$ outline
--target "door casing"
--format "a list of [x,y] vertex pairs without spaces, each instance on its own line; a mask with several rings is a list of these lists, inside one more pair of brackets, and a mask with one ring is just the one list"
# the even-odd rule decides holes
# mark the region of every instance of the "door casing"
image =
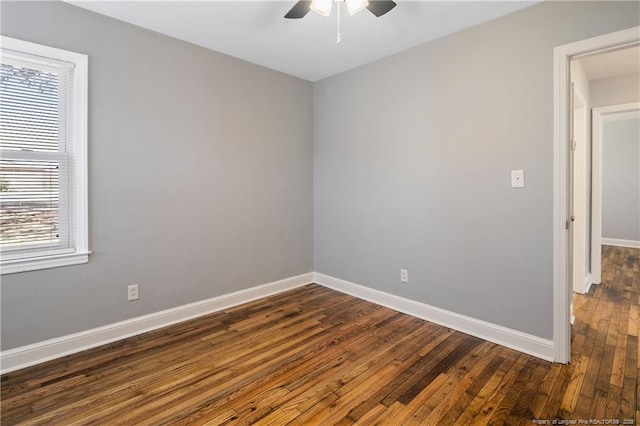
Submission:
[[634,45],[640,43],[640,25],[631,28],[559,46],[554,49],[554,210],[553,215],[554,267],[553,288],[554,334],[553,338],[555,361],[561,363],[568,363],[570,359],[570,305],[572,293],[572,267],[570,233],[570,207],[569,168],[570,118],[572,111],[569,111],[570,81],[569,65],[572,58]]

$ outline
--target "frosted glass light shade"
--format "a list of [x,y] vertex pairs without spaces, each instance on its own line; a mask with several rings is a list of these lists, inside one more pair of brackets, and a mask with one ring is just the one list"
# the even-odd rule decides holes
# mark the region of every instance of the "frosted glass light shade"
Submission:
[[311,4],[310,9],[316,13],[322,16],[329,16],[332,6],[333,0],[312,0]]
[[345,1],[349,15],[353,15],[359,12],[368,6],[369,3],[368,0],[345,0]]

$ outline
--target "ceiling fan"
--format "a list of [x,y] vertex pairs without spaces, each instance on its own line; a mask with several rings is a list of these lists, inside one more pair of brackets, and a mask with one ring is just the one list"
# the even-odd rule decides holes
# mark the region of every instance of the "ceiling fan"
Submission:
[[[323,16],[329,16],[334,0],[300,0],[293,6],[285,16],[285,18],[292,19],[298,19],[302,18],[311,10]],[[350,15],[353,15],[366,8],[377,17],[384,15],[396,6],[396,2],[389,0],[344,0]]]

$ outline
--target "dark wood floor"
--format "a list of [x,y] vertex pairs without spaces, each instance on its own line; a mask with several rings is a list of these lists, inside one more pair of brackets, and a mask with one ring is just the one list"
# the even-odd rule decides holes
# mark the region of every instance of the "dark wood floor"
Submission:
[[221,312],[9,374],[1,377],[1,417],[2,425],[21,424],[342,424],[438,425],[461,424],[532,424],[532,419],[542,419],[607,420],[634,422],[638,417],[638,326],[640,274],[640,250],[605,247],[603,251],[604,282],[585,296],[576,296],[576,322],[573,328],[572,363],[568,365],[553,364],[316,285],[312,285]]

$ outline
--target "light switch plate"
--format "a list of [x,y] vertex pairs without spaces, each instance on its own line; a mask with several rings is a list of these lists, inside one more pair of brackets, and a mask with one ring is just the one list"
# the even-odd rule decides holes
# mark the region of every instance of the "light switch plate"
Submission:
[[512,170],[511,173],[511,187],[514,188],[521,188],[525,186],[524,175],[524,171],[522,170]]

